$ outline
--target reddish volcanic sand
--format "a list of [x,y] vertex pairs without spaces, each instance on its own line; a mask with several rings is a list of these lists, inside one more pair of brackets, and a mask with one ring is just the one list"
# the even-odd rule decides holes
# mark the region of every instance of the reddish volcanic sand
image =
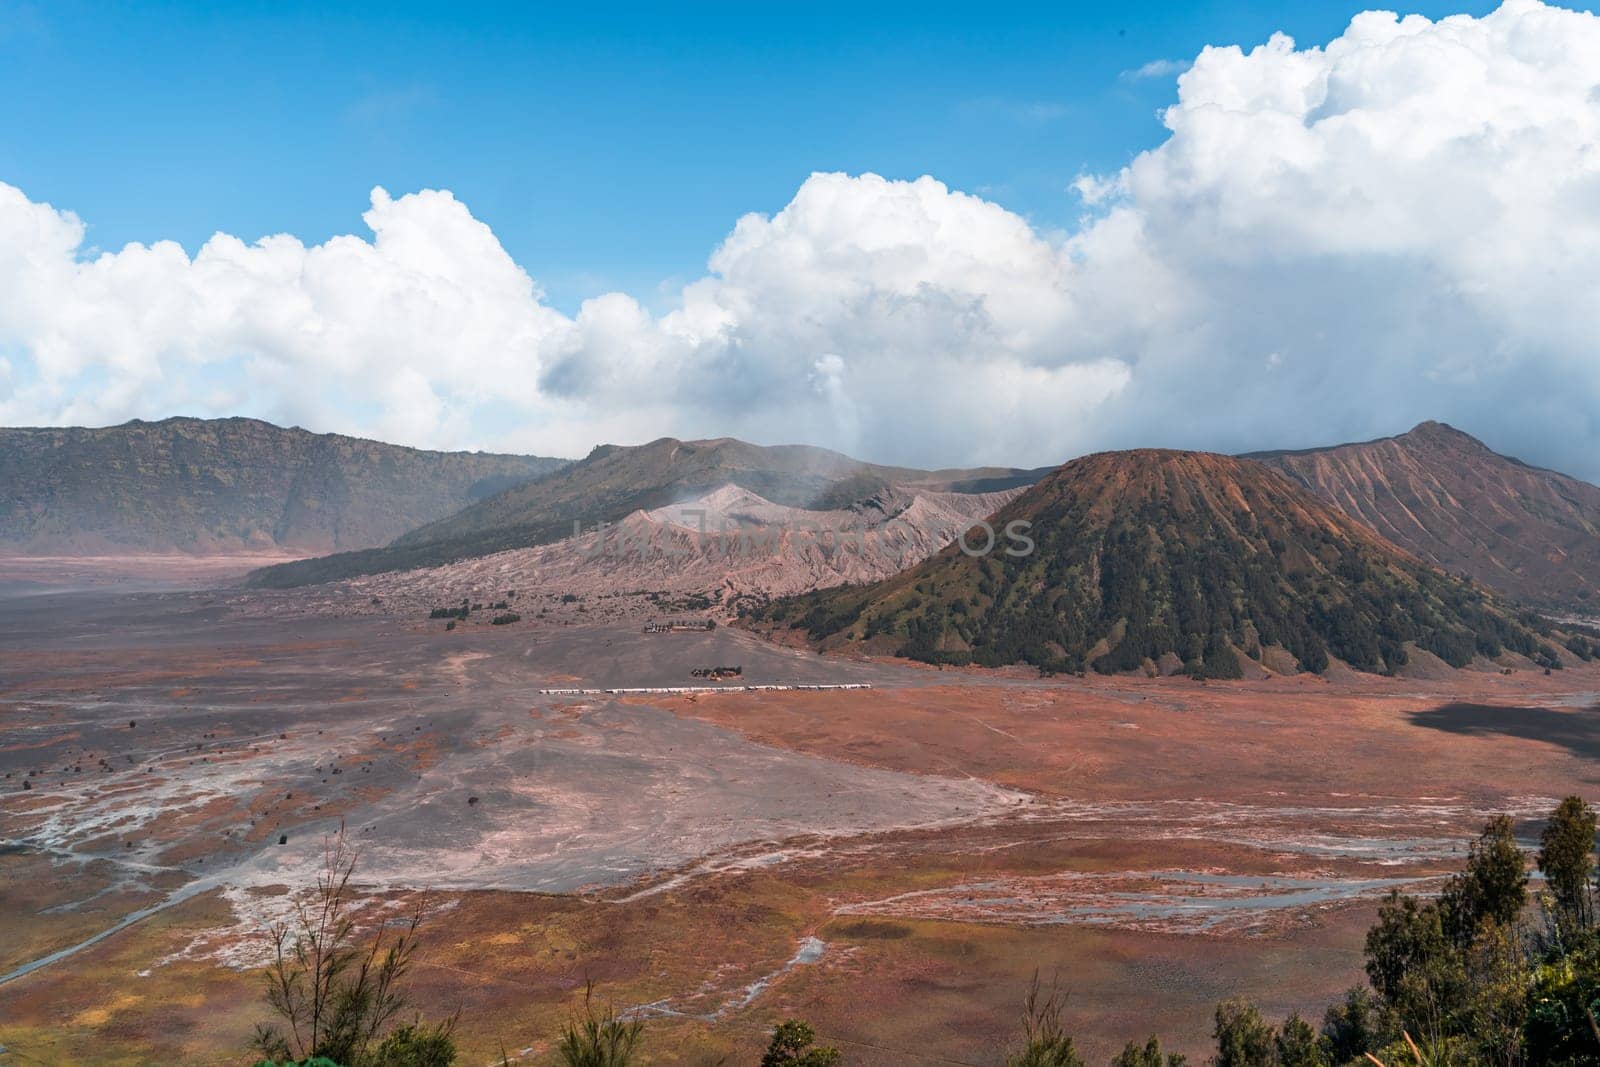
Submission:
[[[758,741],[881,767],[942,775],[967,775],[1050,794],[1116,799],[1389,796],[1413,798],[1460,796],[1490,800],[1533,794],[1557,795],[1594,788],[1600,737],[1585,710],[1600,703],[1600,669],[1590,666],[1549,675],[1521,671],[1509,677],[1462,670],[1446,681],[1416,682],[1357,675],[1333,682],[1309,675],[1240,683],[1198,683],[1180,679],[1100,678],[998,685],[994,672],[944,671],[924,687],[836,693],[792,692],[755,693],[738,700],[676,698],[664,704],[676,713],[735,728]],[[1496,708],[1504,718],[1497,728],[1463,734],[1440,728],[1453,717],[1435,710],[1459,705]]]
[[[433,1015],[461,1007],[462,1062],[498,1062],[501,1048],[542,1059],[589,977],[603,998],[649,1017],[648,1052],[657,1063],[748,1062],[775,1021],[798,1014],[860,1065],[921,1062],[906,1049],[981,1064],[1014,1036],[1021,993],[1035,970],[1070,992],[1066,1017],[1090,1063],[1155,1030],[1198,1063],[1207,1053],[1210,1008],[1225,995],[1254,996],[1275,1020],[1293,1009],[1312,1014],[1361,976],[1360,935],[1386,887],[1433,888],[1490,811],[1512,811],[1525,841],[1555,797],[1574,791],[1596,800],[1600,668],[1408,680],[1348,676],[1202,684],[1180,679],[1039,679],[1020,671],[947,671],[783,649],[736,630],[650,637],[631,625],[565,625],[566,620],[444,630],[416,619],[259,618],[230,596],[89,594],[0,602],[0,830],[27,846],[0,856],[0,899],[14,905],[0,967],[37,959],[185,886],[204,889],[66,959],[0,986],[0,1041],[41,1062],[239,1062],[260,1007],[259,930],[342,817],[366,848],[370,914],[423,893],[433,908],[415,981],[418,1004]],[[545,686],[686,685],[693,666],[740,663],[749,682],[870,682],[872,691],[717,693],[694,697],[546,697]]]

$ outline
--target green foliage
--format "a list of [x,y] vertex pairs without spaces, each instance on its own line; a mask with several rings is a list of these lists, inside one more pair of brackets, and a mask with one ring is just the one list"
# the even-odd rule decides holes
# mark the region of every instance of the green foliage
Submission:
[[1600,1026],[1595,1022],[1600,1013],[1600,947],[1592,939],[1576,951],[1552,959],[1535,968],[1527,1000],[1528,1009],[1524,1035],[1527,1061],[1536,1064],[1559,1064],[1568,1067],[1597,1067],[1600,1063]]
[[1275,1067],[1276,1045],[1277,1034],[1253,1005],[1242,999],[1235,998],[1220,1003],[1215,1010],[1214,1038],[1217,1044],[1217,1052],[1213,1062],[1217,1067]]
[[1544,668],[1548,671],[1564,669],[1556,651],[1548,645],[1539,644],[1529,656],[1537,665]]
[[874,586],[831,589],[771,603],[763,617],[804,628],[814,640],[896,636],[900,655],[926,662],[991,666],[1026,663],[1046,673],[1136,671],[1173,654],[1195,678],[1239,678],[1244,670],[1237,648],[1282,647],[1295,657],[1303,670],[1323,672],[1334,654],[1361,670],[1391,673],[1406,663],[1413,644],[1458,667],[1509,650],[1536,657],[1549,650],[1526,624],[1503,613],[1483,592],[1353,534],[1333,519],[1318,522],[1315,503],[1300,499],[1289,486],[1241,472],[1222,482],[1240,494],[1207,498],[1210,475],[1195,475],[1198,486],[1184,486],[1180,460],[1157,473],[1179,480],[1110,501],[1101,481],[1059,475],[994,517],[995,525],[1026,517],[1036,550],[1021,557],[999,551],[978,560],[949,549],[907,574]]
[[494,616],[491,620],[491,624],[497,626],[515,623],[521,620],[520,614],[513,612],[507,612]]
[[1462,1040],[1453,1038],[1431,1038],[1415,1039],[1407,1032],[1371,1056],[1382,1067],[1465,1067],[1481,1062],[1470,1058]]
[[388,1029],[409,1002],[403,986],[415,953],[422,916],[418,909],[398,934],[390,937],[381,930],[364,949],[358,945],[351,882],[358,859],[341,832],[325,849],[324,867],[312,895],[297,902],[293,919],[269,931],[275,957],[266,972],[266,1000],[279,1025],[258,1024],[251,1045],[270,1061],[323,1057],[348,1067],[447,1067],[454,1059],[453,1018],[432,1027],[416,1023]]
[[1111,1060],[1110,1067],[1187,1067],[1187,1058],[1181,1054],[1173,1053],[1164,1055],[1159,1040],[1156,1036],[1151,1036],[1143,1046],[1131,1040],[1118,1055]]
[[1280,1027],[1274,1039],[1277,1067],[1329,1067],[1330,1062],[1323,1042],[1315,1029],[1298,1014],[1294,1012]]
[[839,1050],[832,1047],[815,1046],[815,1032],[810,1025],[798,1019],[789,1019],[778,1024],[775,1028],[769,1045],[761,1060],[761,1067],[833,1067],[842,1059]]
[[[401,1025],[388,1033],[377,1047],[351,1062],[367,1067],[453,1067],[458,1057],[452,1036],[454,1019],[435,1025],[415,1023]],[[340,1062],[324,1056],[314,1056],[300,1061],[289,1059],[259,1061],[254,1067],[341,1067]]]
[[1368,1052],[1375,1051],[1382,1043],[1378,1007],[1369,988],[1358,986],[1347,991],[1345,999],[1327,1009],[1320,1034],[1329,1059],[1334,1065],[1362,1059]]
[[1464,947],[1474,939],[1483,923],[1509,927],[1516,922],[1526,902],[1527,858],[1516,845],[1513,826],[1509,817],[1502,815],[1490,819],[1477,840],[1471,845],[1465,870],[1451,879],[1441,892],[1439,906],[1445,930],[1458,947]]
[[1022,1048],[1004,1058],[1004,1067],[1086,1067],[1076,1049],[1072,1037],[1066,1033],[1062,1020],[1063,999],[1054,989],[1044,996],[1036,973],[1024,1001]]
[[1594,872],[1593,852],[1595,847],[1597,827],[1596,813],[1580,796],[1569,796],[1560,803],[1543,831],[1537,861],[1539,869],[1544,876],[1559,933],[1569,939],[1593,928],[1595,915],[1592,881]]
[[593,982],[586,985],[582,1009],[569,1017],[557,1046],[557,1058],[566,1067],[630,1067],[635,1063],[644,1030],[643,1023],[637,1019],[623,1020],[610,1005],[603,1011],[597,1011],[593,999]]
[[430,1026],[418,1023],[403,1025],[390,1032],[380,1044],[375,1057],[377,1067],[452,1067],[456,1060],[456,1052],[451,1034],[453,1020],[447,1024]]
[[1384,1064],[1475,1064],[1536,1067],[1600,1063],[1600,1032],[1590,1015],[1600,1004],[1600,969],[1593,926],[1583,927],[1578,916],[1593,913],[1588,882],[1593,869],[1594,815],[1579,798],[1568,798],[1553,813],[1542,835],[1541,868],[1555,872],[1547,911],[1555,936],[1542,941],[1533,938],[1520,918],[1526,900],[1526,857],[1517,849],[1507,817],[1492,818],[1470,849],[1465,869],[1449,880],[1435,903],[1392,894],[1367,937],[1367,971],[1376,993],[1377,1012],[1369,1011],[1353,993],[1341,1008],[1329,1011],[1323,1035],[1335,1056],[1370,1053]]
[[1523,1062],[1524,1028],[1527,1017],[1528,967],[1518,930],[1513,926],[1491,922],[1482,925],[1466,953],[1467,998],[1459,1015],[1463,1021],[1460,1035],[1476,1055],[1476,1062],[1515,1067]]
[[1368,930],[1365,943],[1367,977],[1388,1011],[1406,1025],[1433,1014],[1435,1004],[1455,993],[1455,983],[1447,965],[1450,949],[1437,903],[1424,903],[1395,891],[1380,909],[1377,923]]

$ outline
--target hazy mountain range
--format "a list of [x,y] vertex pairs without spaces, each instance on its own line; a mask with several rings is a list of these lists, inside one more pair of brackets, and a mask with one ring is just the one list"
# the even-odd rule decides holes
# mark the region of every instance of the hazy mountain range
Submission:
[[108,428],[0,428],[0,550],[21,554],[208,553],[279,550],[309,554],[376,546],[500,491],[563,466],[566,461],[527,456],[431,452],[338,435],[283,428],[257,420],[172,418],[153,423],[137,421]]
[[631,515],[698,497],[727,485],[745,489],[774,504],[822,511],[847,506],[894,487],[962,492],[993,492],[1032,483],[1046,471],[994,468],[931,471],[876,465],[823,449],[803,446],[762,447],[727,438],[692,442],[666,438],[636,447],[602,445],[582,460],[541,479],[507,489],[453,515],[410,532],[386,548],[281,565],[258,572],[253,579],[259,585],[284,587],[406,568],[439,565],[573,537],[575,523],[588,528],[620,521]]
[[[1589,609],[1600,572],[1600,488],[1499,455],[1467,434],[1435,422],[1380,441],[1236,457],[1155,450],[1093,454],[1055,469],[923,470],[876,465],[815,447],[762,447],[727,438],[600,447],[578,462],[505,455],[427,452],[244,420],[173,419],[101,429],[0,429],[0,549],[20,553],[287,551],[314,556],[255,573],[254,585],[286,587],[376,575],[360,583],[397,600],[437,598],[439,590],[554,587],[609,593],[646,589],[789,598],[767,610],[768,622],[797,626],[824,643],[854,643],[937,662],[1030,663],[1049,669],[1162,669],[1225,677],[1257,669],[1321,669],[1334,660],[1377,671],[1434,658],[1456,666],[1509,652],[1551,665],[1589,648],[1535,620],[1526,607]],[[1032,553],[973,558],[948,545],[957,532],[986,515],[996,531],[1019,519],[1029,524]],[[715,536],[730,519],[739,531],[774,530],[758,558],[733,556],[734,538]],[[807,532],[841,523],[880,532],[865,552]]]
[[494,602],[512,591],[585,597],[626,595],[637,591],[709,598],[727,610],[744,601],[888,578],[936,553],[972,523],[1002,506],[1022,489],[967,494],[897,486],[837,509],[807,509],[774,503],[730,483],[701,496],[651,510],[636,510],[615,524],[547,544],[509,550],[432,567],[363,576],[347,582],[358,602],[377,595],[389,607],[405,604],[420,610],[465,600]]

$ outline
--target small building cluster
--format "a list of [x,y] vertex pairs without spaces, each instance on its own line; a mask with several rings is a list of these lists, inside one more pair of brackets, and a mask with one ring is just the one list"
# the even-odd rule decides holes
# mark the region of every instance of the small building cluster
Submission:
[[643,632],[647,634],[681,632],[697,632],[715,630],[716,622],[710,618],[701,620],[651,620],[644,625]]
[[724,666],[695,668],[691,672],[691,677],[719,680],[726,678],[742,676],[742,665],[738,666]]

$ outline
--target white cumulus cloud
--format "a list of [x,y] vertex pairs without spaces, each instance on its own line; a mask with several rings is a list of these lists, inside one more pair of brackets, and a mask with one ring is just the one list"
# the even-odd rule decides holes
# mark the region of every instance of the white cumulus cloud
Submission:
[[1103,267],[1129,255],[1158,261],[1177,279],[1176,313],[1150,317],[1152,328],[1141,349],[1122,353],[1133,367],[1130,386],[1100,412],[1107,436],[1127,442],[1168,426],[1167,438],[1225,448],[1331,440],[1389,432],[1425,417],[1449,417],[1518,452],[1600,476],[1600,304],[1594,288],[1600,262],[1600,19],[1524,0],[1513,0],[1486,17],[1430,20],[1369,11],[1325,47],[1300,48],[1282,35],[1251,51],[1208,47],[1179,80],[1179,102],[1163,116],[1172,136],[1117,175],[1106,216],[1079,239],[1120,224],[1124,235],[1092,254]]
[[579,455],[597,441],[725,434],[830,445],[874,459],[929,464],[992,461],[1046,464],[1093,448],[1148,443],[1231,449],[1319,443],[1395,432],[1425,418],[1446,418],[1530,459],[1600,477],[1600,21],[1529,0],[1514,0],[1481,19],[1360,14],[1337,40],[1305,48],[1280,35],[1255,48],[1217,47],[1158,73],[1182,70],[1165,140],[1117,173],[1068,176],[1086,214],[1071,234],[1044,233],[1001,206],[935,181],[816,173],[775,214],[739,218],[698,279],[658,314],[623,292],[597,295],[570,317],[547,306],[536,283],[449,192],[374,193],[364,235],[309,246],[283,235],[252,243],[218,233],[191,258],[171,242],[89,254],[79,219],[0,184],[0,423],[102,422],[181,411],[239,411],[432,446],[483,444]]
[[18,190],[0,183],[0,343],[23,352],[27,365],[0,396],[0,416],[6,422],[98,422],[200,407],[231,409],[325,425],[382,431],[421,443],[451,435],[450,416],[496,399],[537,409],[536,360],[574,330],[570,322],[539,303],[539,291],[488,230],[448,193],[427,191],[395,199],[377,188],[364,218],[374,238],[339,237],[312,248],[281,234],[250,244],[219,232],[190,258],[177,243],[132,244],[116,252],[81,256],[86,228],[76,216],[29,200]]
[[579,455],[599,440],[640,440],[659,434],[743,434],[762,440],[812,441],[907,460],[946,454],[963,458],[1040,452],[1028,427],[1086,413],[1127,381],[1122,363],[1068,342],[1078,311],[1070,255],[1011,212],[928,179],[898,183],[874,176],[814,175],[780,213],[742,218],[710,260],[708,276],[684,288],[676,308],[657,318],[626,293],[588,299],[570,319],[544,304],[539,289],[481,222],[447,192],[426,191],[394,199],[378,188],[365,215],[372,239],[344,236],[310,248],[285,235],[250,243],[218,233],[191,258],[171,242],[84,256],[85,227],[77,218],[0,184],[0,338],[26,355],[30,373],[0,385],[0,421],[99,423],[173,411],[239,411],[432,446],[482,442],[479,413],[494,410],[511,429],[490,443]]

